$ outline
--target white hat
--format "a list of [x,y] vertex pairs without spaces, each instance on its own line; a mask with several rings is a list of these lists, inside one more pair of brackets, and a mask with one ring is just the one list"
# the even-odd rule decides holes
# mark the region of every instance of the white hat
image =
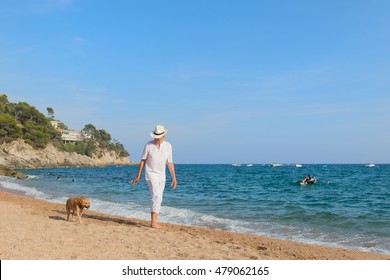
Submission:
[[155,139],[161,138],[161,137],[165,136],[168,130],[164,128],[165,127],[161,125],[157,125],[155,129],[155,130],[150,132],[150,136]]

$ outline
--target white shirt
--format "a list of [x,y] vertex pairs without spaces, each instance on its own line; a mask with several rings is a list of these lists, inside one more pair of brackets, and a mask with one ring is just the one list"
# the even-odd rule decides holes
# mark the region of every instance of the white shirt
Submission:
[[145,145],[144,150],[142,156],[142,160],[146,160],[145,163],[145,172],[146,180],[153,180],[166,181],[166,166],[169,162],[173,162],[172,157],[172,147],[170,143],[165,141],[162,142],[159,147],[156,145],[154,139]]

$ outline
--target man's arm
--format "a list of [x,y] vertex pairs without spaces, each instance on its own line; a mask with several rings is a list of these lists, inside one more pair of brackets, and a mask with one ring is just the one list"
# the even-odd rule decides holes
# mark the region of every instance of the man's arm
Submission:
[[175,189],[177,185],[175,171],[173,162],[168,162],[168,168],[170,172],[172,179],[172,183],[171,185],[173,189]]
[[133,185],[136,184],[138,184],[139,181],[142,173],[143,167],[144,169],[145,162],[146,160],[144,159],[142,160],[141,161],[139,167],[138,173],[136,177],[131,181],[129,183]]

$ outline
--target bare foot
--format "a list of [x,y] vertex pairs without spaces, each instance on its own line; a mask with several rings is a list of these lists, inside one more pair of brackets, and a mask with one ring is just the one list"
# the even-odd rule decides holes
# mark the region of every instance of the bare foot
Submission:
[[150,226],[152,228],[158,229],[162,227],[158,224],[156,223],[151,223]]

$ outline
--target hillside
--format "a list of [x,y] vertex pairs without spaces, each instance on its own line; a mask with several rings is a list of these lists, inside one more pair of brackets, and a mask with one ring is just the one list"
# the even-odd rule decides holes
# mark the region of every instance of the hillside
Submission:
[[[11,168],[31,168],[48,167],[71,166],[91,166],[124,165],[130,164],[129,154],[121,143],[116,140],[112,140],[110,134],[103,129],[97,129],[91,124],[87,124],[82,131],[78,132],[73,130],[68,130],[66,125],[61,122],[54,119],[54,109],[48,108],[48,118],[34,107],[24,102],[14,103],[9,102],[6,95],[0,93],[0,166]],[[72,133],[78,136],[69,139]],[[54,122],[57,126],[52,126]]]
[[28,168],[74,166],[96,166],[119,165],[127,165],[131,163],[128,157],[119,157],[114,151],[102,151],[102,154],[98,156],[89,157],[85,155],[81,155],[74,152],[68,152],[60,151],[51,144],[48,144],[46,148],[42,149],[34,149],[31,145],[27,144],[21,139],[8,143],[4,143],[0,145],[0,166],[11,168]]

